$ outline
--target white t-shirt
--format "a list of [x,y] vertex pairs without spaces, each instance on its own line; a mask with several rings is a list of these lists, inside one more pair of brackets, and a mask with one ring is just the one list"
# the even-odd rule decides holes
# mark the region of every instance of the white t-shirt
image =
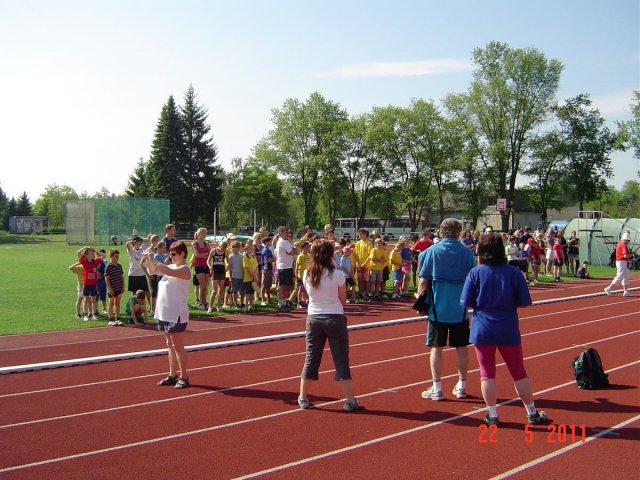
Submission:
[[[154,315],[154,319],[176,324],[180,318],[180,323],[186,323],[189,319],[189,309],[187,299],[192,278],[186,279],[167,275],[163,275],[158,284],[158,293],[156,307]],[[175,268],[172,264],[168,268]]]
[[289,269],[293,268],[294,259],[294,255],[290,254],[293,249],[293,245],[287,240],[280,238],[277,243],[275,248],[276,262],[276,267],[278,270]]
[[137,249],[134,248],[127,250],[129,259],[128,272],[128,276],[144,276],[146,273],[140,264],[144,251],[142,248]]
[[345,284],[345,277],[342,271],[335,269],[331,274],[325,269],[322,275],[319,287],[314,289],[307,277],[309,271],[305,271],[303,275],[303,281],[309,297],[308,314],[344,314],[344,310],[339,298],[338,291],[339,287]]

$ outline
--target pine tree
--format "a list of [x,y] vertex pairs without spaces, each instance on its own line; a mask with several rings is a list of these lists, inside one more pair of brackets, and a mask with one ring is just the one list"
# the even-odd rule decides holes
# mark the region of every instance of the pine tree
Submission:
[[215,207],[219,205],[221,198],[222,175],[220,167],[216,165],[218,155],[217,148],[210,134],[211,128],[207,121],[208,111],[197,103],[197,96],[191,84],[184,97],[184,104],[180,109],[183,130],[185,151],[184,180],[191,195],[190,201],[187,209],[183,212],[188,221],[209,224],[213,223],[213,212]]
[[175,222],[188,221],[184,214],[188,209],[190,201],[190,193],[184,180],[185,174],[185,151],[182,124],[173,96],[171,95],[163,107],[156,128],[150,158],[146,166],[146,173],[148,192],[149,196],[157,198],[168,198],[170,202],[170,218]]
[[9,223],[10,217],[18,215],[17,203],[15,199],[15,198],[12,197],[7,204],[6,213],[6,215],[4,219],[4,227],[7,231],[9,228]]
[[7,212],[9,199],[0,186],[0,224],[3,229],[8,222]]
[[141,157],[133,173],[129,177],[129,181],[125,191],[126,195],[133,197],[149,197],[149,190],[146,178],[146,164],[142,157]]
[[24,193],[18,198],[16,206],[16,213],[13,215],[22,216],[28,216],[32,215],[32,206],[26,192],[22,192]]

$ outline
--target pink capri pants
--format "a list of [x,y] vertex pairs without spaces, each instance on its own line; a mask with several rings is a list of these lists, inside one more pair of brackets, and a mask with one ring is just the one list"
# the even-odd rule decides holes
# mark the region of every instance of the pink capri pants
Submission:
[[527,377],[526,371],[524,367],[522,345],[514,346],[498,346],[474,345],[481,375],[481,380],[495,379],[496,369],[496,348],[500,352],[514,381],[518,381]]

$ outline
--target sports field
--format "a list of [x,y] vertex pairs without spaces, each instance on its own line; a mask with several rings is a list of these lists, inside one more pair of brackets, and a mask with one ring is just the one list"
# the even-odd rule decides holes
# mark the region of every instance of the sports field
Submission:
[[[424,345],[425,322],[414,317],[407,300],[389,301],[383,305],[347,305],[354,386],[364,409],[355,413],[344,413],[327,351],[319,383],[309,392],[316,409],[300,410],[295,402],[304,353],[304,312],[254,314],[193,320],[189,325],[191,389],[180,391],[155,384],[166,372],[162,335],[149,329],[113,328],[0,337],[0,367],[3,371],[49,367],[74,358],[76,366],[7,374],[0,383],[0,427],[4,444],[0,454],[0,477],[9,479],[42,478],[89,479],[178,478],[370,478],[613,478],[637,478],[640,388],[640,277],[632,277],[633,297],[604,296],[605,280],[571,281],[532,287],[534,306],[520,310],[526,368],[534,386],[537,407],[546,411],[554,424],[525,429],[524,409],[515,396],[505,365],[498,368],[501,427],[489,432],[480,421],[484,414],[474,354],[467,379],[468,399],[456,400],[449,393],[455,382],[455,351],[445,350],[443,380],[445,399],[439,402],[421,399],[420,392],[429,384],[428,353]],[[612,386],[608,390],[577,390],[570,361],[588,345],[599,349]],[[89,357],[117,355],[127,359],[86,363]]]
[[[41,236],[25,236],[0,234],[0,265],[3,277],[0,284],[0,335],[93,328],[106,326],[106,316],[101,316],[99,321],[83,322],[75,318],[76,284],[76,276],[68,270],[68,266],[76,261],[76,253],[79,245],[67,245],[63,235]],[[590,267],[590,273],[595,278],[611,277],[615,273],[614,269],[607,267]],[[121,251],[120,262],[126,274],[128,263],[126,247],[124,245],[116,247]],[[203,311],[192,308],[190,313],[193,318],[217,317],[219,314],[208,315]],[[272,311],[274,306],[263,307],[256,304],[256,314]],[[237,310],[229,309],[220,314],[226,316],[236,314]],[[552,282],[553,278],[540,276],[541,283]],[[190,294],[190,306],[195,307],[193,289]],[[108,251],[110,247],[97,245],[97,248],[104,248]],[[122,299],[123,312],[126,298]],[[571,280],[571,276],[564,279]]]

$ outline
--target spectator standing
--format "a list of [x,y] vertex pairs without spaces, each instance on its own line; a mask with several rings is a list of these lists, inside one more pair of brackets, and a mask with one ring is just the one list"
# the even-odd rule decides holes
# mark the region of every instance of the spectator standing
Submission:
[[631,239],[630,234],[627,230],[623,234],[615,249],[615,255],[616,275],[609,286],[604,289],[604,290],[607,295],[611,295],[611,289],[619,283],[621,283],[623,288],[623,296],[627,297],[632,295],[628,288],[629,281],[628,270],[628,261],[633,258],[633,253],[629,247],[630,239]]
[[384,241],[380,238],[376,238],[374,242],[374,248],[371,249],[369,257],[371,291],[374,300],[381,300],[384,293],[383,270],[388,264],[388,255],[384,246]]
[[167,251],[169,251],[172,244],[177,241],[175,237],[176,233],[176,226],[173,224],[167,224],[165,228],[165,236],[162,240],[165,244]]
[[[417,241],[415,241],[411,247],[411,250],[413,254],[412,266],[413,278],[413,282],[414,288],[416,288],[417,274],[420,268],[418,259],[421,253],[431,247],[434,243],[431,237],[429,228],[424,228],[422,231],[422,238]],[[407,291],[408,289],[408,283],[407,285]],[[407,292],[403,290],[405,294]]]
[[121,298],[124,291],[124,274],[122,266],[118,262],[120,252],[116,249],[110,249],[110,261],[105,270],[105,280],[107,287],[107,291],[109,299],[108,316],[108,325],[117,326],[123,325],[120,319],[120,312]]
[[253,285],[256,285],[256,280],[258,273],[258,264],[255,252],[255,245],[252,243],[246,245],[242,260],[243,272],[243,277],[241,291],[244,298],[244,302],[246,303],[246,312],[254,312],[253,302],[254,296],[254,290]]
[[146,273],[141,263],[143,255],[143,240],[140,236],[134,235],[131,240],[126,243],[126,246],[129,259],[128,266],[128,280],[127,289],[133,294],[139,290],[144,291],[147,300],[151,305],[149,288]]
[[278,271],[278,279],[279,283],[278,296],[278,311],[288,311],[292,308],[288,300],[293,286],[294,276],[293,266],[294,260],[295,250],[292,244],[289,229],[285,226],[278,227],[278,237],[275,247],[276,267]]
[[560,238],[557,238],[554,243],[552,248],[553,254],[554,280],[556,283],[561,281],[562,268],[564,264],[564,248],[561,242]]
[[84,306],[83,283],[83,265],[79,262],[75,262],[67,268],[76,275],[77,283],[77,290],[75,310],[76,312],[76,318],[81,319],[84,315]]
[[91,247],[83,247],[77,251],[78,261],[82,266],[83,270],[83,286],[84,306],[85,314],[83,318],[84,321],[93,320],[97,320],[97,304],[96,300],[97,294],[97,270],[102,261],[99,257],[97,251]]
[[232,253],[227,258],[229,274],[230,274],[230,284],[229,291],[231,298],[231,306],[240,308],[244,306],[238,298],[238,294],[242,294],[242,284],[244,276],[243,256],[240,252],[241,246],[240,242],[234,240],[231,245]]
[[208,298],[208,290],[210,275],[210,271],[207,262],[209,256],[210,248],[205,238],[208,231],[204,228],[198,228],[194,235],[194,241],[192,242],[193,258],[193,263],[199,286],[199,296],[200,302],[197,306],[198,309],[207,310],[209,305],[207,304]]
[[576,274],[580,263],[579,260],[579,247],[580,243],[575,231],[572,231],[570,237],[567,241],[567,248],[568,268],[569,274]]
[[[100,249],[97,254],[100,261],[100,263],[97,268],[97,295],[96,300],[101,302],[102,306],[102,314],[107,316],[107,306],[106,302],[107,298],[107,293],[106,282],[104,276],[107,263],[105,259],[106,255],[105,249]],[[96,314],[97,312],[97,304],[96,306]]]
[[538,412],[535,407],[532,390],[524,365],[517,307],[527,306],[531,304],[531,298],[524,279],[517,271],[506,265],[505,253],[500,237],[486,233],[481,239],[478,249],[480,264],[471,271],[466,279],[460,301],[461,307],[473,307],[470,341],[474,344],[480,370],[482,392],[488,411],[484,421],[487,425],[499,425],[499,417],[497,411],[496,365],[495,352],[499,350],[513,379],[515,388],[525,407],[529,424],[539,424],[546,423],[547,419],[545,412]]
[[225,292],[226,266],[227,252],[228,245],[226,241],[223,241],[210,251],[208,260],[207,262],[210,269],[212,281],[212,289],[209,301],[209,306],[208,313],[211,313],[214,303],[216,295],[218,297],[216,309],[219,312],[223,304]]
[[264,306],[268,305],[271,301],[271,292],[273,281],[273,264],[275,260],[272,247],[273,237],[266,237],[263,241],[263,248],[261,252],[262,263],[261,272],[261,296],[262,298],[261,305]]
[[421,255],[419,275],[420,279],[417,295],[425,290],[432,291],[432,300],[428,313],[427,344],[431,348],[430,363],[433,380],[433,385],[422,393],[423,398],[439,401],[444,398],[441,385],[441,377],[443,357],[442,352],[447,343],[451,347],[456,348],[457,356],[458,381],[452,392],[458,398],[466,398],[466,376],[468,367],[469,323],[466,309],[461,307],[459,302],[466,276],[475,264],[473,253],[458,240],[463,225],[457,219],[449,218],[443,221],[440,227],[441,241],[425,250]]
[[325,344],[328,339],[335,367],[335,378],[340,384],[345,400],[343,409],[349,412],[359,409],[360,404],[353,394],[351,375],[349,364],[349,346],[347,320],[344,314],[343,305],[346,299],[345,278],[342,272],[336,268],[334,260],[334,242],[322,240],[312,246],[311,252],[312,260],[309,268],[304,274],[304,283],[309,296],[309,304],[306,325],[306,353],[304,366],[302,371],[298,403],[301,409],[307,409],[312,406],[308,398],[309,382],[318,380],[318,373]]
[[369,271],[370,267],[369,262],[369,256],[373,247],[373,245],[369,237],[369,231],[364,228],[360,228],[357,232],[359,239],[354,245],[354,249],[358,287],[359,292],[364,302],[371,302],[370,296],[371,292],[370,285]]

